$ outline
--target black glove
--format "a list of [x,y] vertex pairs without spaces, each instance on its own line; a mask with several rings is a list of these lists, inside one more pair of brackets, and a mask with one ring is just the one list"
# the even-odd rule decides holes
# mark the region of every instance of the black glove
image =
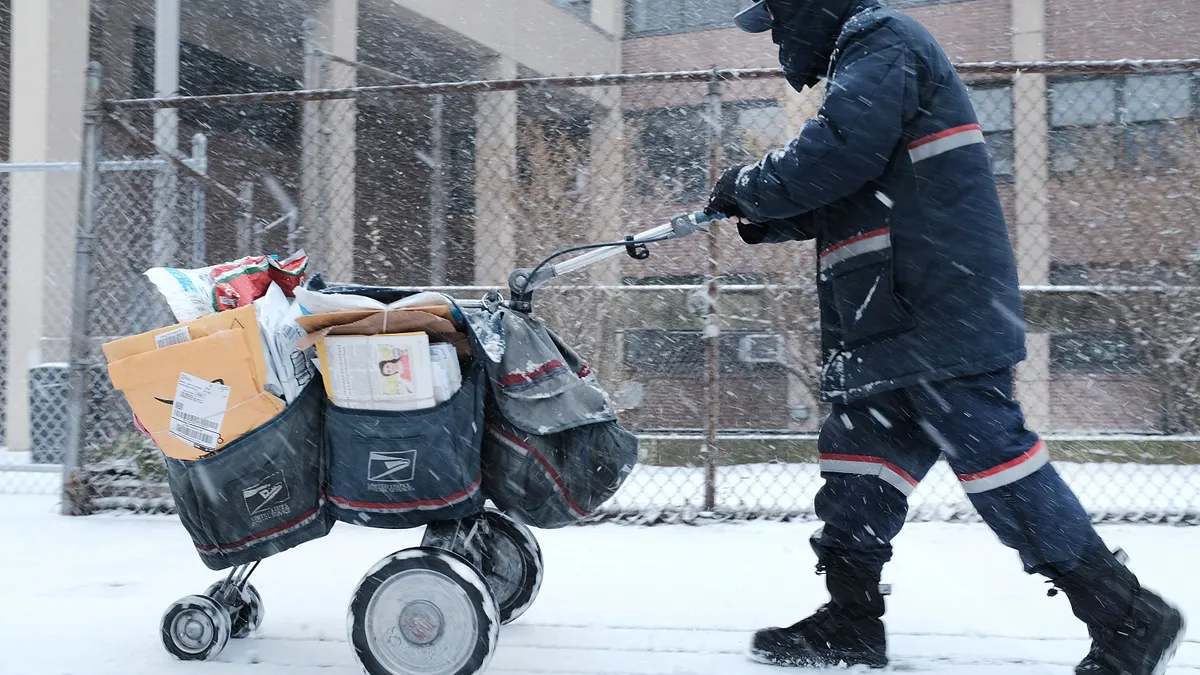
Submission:
[[738,232],[743,241],[748,244],[777,243],[792,241],[802,241],[817,238],[816,211],[785,219],[771,220],[762,223],[748,222],[739,222],[738,227]]
[[743,167],[742,165],[727,168],[715,185],[711,193],[708,204],[704,210],[705,214],[711,216],[721,215],[727,218],[745,218],[744,214],[734,197],[738,176]]

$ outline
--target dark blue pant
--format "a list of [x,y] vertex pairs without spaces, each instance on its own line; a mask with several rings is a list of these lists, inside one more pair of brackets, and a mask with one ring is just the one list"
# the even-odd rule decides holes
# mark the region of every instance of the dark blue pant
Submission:
[[815,499],[816,515],[826,524],[812,540],[818,555],[836,555],[881,564],[892,558],[891,540],[900,532],[907,513],[907,497],[943,454],[977,510],[1003,543],[1019,552],[1026,571],[1055,575],[1073,570],[1086,552],[1102,543],[1081,503],[1051,465],[1044,443],[1025,426],[1023,413],[1015,399],[1012,370],[921,385],[885,393],[848,404],[836,404],[822,428],[819,439],[821,470],[826,482]]

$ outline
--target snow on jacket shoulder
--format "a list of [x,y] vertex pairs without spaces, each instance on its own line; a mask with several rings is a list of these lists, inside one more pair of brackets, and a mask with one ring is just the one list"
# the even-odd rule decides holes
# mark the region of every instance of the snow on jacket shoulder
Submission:
[[1025,358],[1023,317],[1014,258],[983,135],[966,89],[934,38],[916,21],[898,12],[868,7],[847,22],[839,38],[821,111],[792,142],[742,171],[735,196],[747,217],[757,222],[783,221],[775,232],[772,225],[742,228],[747,243],[771,243],[815,235],[822,324],[823,398],[836,401],[853,400],[891,389],[1008,368]]

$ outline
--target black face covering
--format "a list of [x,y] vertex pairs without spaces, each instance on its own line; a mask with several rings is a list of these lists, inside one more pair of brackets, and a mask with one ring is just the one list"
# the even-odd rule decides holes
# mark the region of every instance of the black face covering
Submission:
[[859,9],[879,5],[875,0],[767,0],[767,6],[773,15],[772,39],[779,47],[779,60],[788,81],[797,91],[816,85],[826,74],[842,27]]

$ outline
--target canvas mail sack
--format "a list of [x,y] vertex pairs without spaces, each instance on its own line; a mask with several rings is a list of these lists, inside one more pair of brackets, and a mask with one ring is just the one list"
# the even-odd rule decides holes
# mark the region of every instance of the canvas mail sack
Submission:
[[558,528],[575,523],[593,513],[613,495],[629,475],[638,458],[638,438],[617,424],[614,407],[587,364],[542,323],[527,315],[502,308],[464,312],[474,341],[481,352],[488,374],[490,392],[482,454],[485,493],[501,510],[529,525],[541,528]]

